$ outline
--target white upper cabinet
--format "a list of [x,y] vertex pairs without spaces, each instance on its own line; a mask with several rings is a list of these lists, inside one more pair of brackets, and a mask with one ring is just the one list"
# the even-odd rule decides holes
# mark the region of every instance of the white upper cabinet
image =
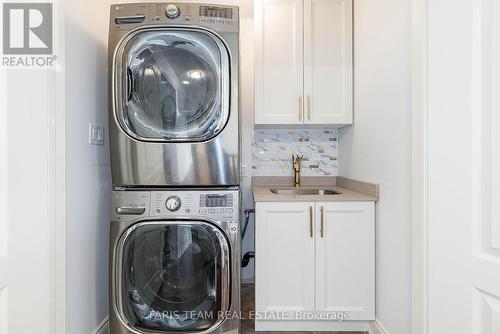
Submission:
[[352,69],[352,0],[304,0],[304,72],[305,124],[326,124],[347,125],[352,123],[353,98]]
[[255,114],[255,121],[259,124],[303,124],[303,103],[302,99],[303,87],[303,0],[266,0],[264,1],[256,1],[255,10],[255,33],[257,42],[255,46],[255,91],[256,97],[255,106],[260,112]]
[[255,123],[260,124],[322,124],[340,126],[352,124],[353,105],[352,78],[352,0],[255,0]]

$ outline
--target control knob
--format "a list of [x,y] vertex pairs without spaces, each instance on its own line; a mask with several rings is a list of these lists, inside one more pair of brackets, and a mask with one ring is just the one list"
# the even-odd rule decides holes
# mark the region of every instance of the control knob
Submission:
[[179,197],[175,196],[171,196],[169,197],[168,197],[165,203],[166,207],[169,211],[174,212],[178,210],[181,206],[181,201]]
[[171,19],[174,19],[180,16],[180,11],[179,7],[173,4],[168,4],[166,7],[165,12],[166,16]]

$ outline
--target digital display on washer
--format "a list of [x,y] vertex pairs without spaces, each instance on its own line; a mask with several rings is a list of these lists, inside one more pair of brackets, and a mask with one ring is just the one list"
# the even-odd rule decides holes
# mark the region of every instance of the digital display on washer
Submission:
[[199,12],[199,16],[206,17],[221,18],[228,19],[232,19],[232,8],[219,7],[213,6],[200,6]]
[[226,195],[228,194],[223,195],[215,194],[208,194],[206,195],[201,197],[201,206],[208,207],[231,207],[233,203],[232,202],[232,195]]

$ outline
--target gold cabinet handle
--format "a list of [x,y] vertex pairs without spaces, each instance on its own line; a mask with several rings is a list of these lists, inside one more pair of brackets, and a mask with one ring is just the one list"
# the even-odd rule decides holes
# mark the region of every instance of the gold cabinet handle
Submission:
[[309,228],[310,236],[312,239],[313,235],[313,209],[311,205],[309,208]]
[[298,101],[298,117],[299,121],[302,121],[303,110],[302,97],[303,96],[299,96]]
[[324,207],[321,207],[321,216],[320,233],[322,239],[324,235]]
[[307,100],[308,116],[308,120],[311,120],[311,100],[310,95],[307,96]]

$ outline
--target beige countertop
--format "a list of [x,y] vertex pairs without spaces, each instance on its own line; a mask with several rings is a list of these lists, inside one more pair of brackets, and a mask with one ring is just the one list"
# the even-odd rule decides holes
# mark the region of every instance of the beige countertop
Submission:
[[379,186],[375,184],[358,181],[341,177],[302,177],[301,182],[301,188],[311,188],[330,189],[341,193],[334,195],[305,195],[283,194],[276,194],[271,192],[270,188],[289,188],[293,187],[293,177],[265,177],[252,177],[252,184],[253,196],[255,202],[263,202],[324,201],[338,202],[347,201],[377,201],[379,197]]

